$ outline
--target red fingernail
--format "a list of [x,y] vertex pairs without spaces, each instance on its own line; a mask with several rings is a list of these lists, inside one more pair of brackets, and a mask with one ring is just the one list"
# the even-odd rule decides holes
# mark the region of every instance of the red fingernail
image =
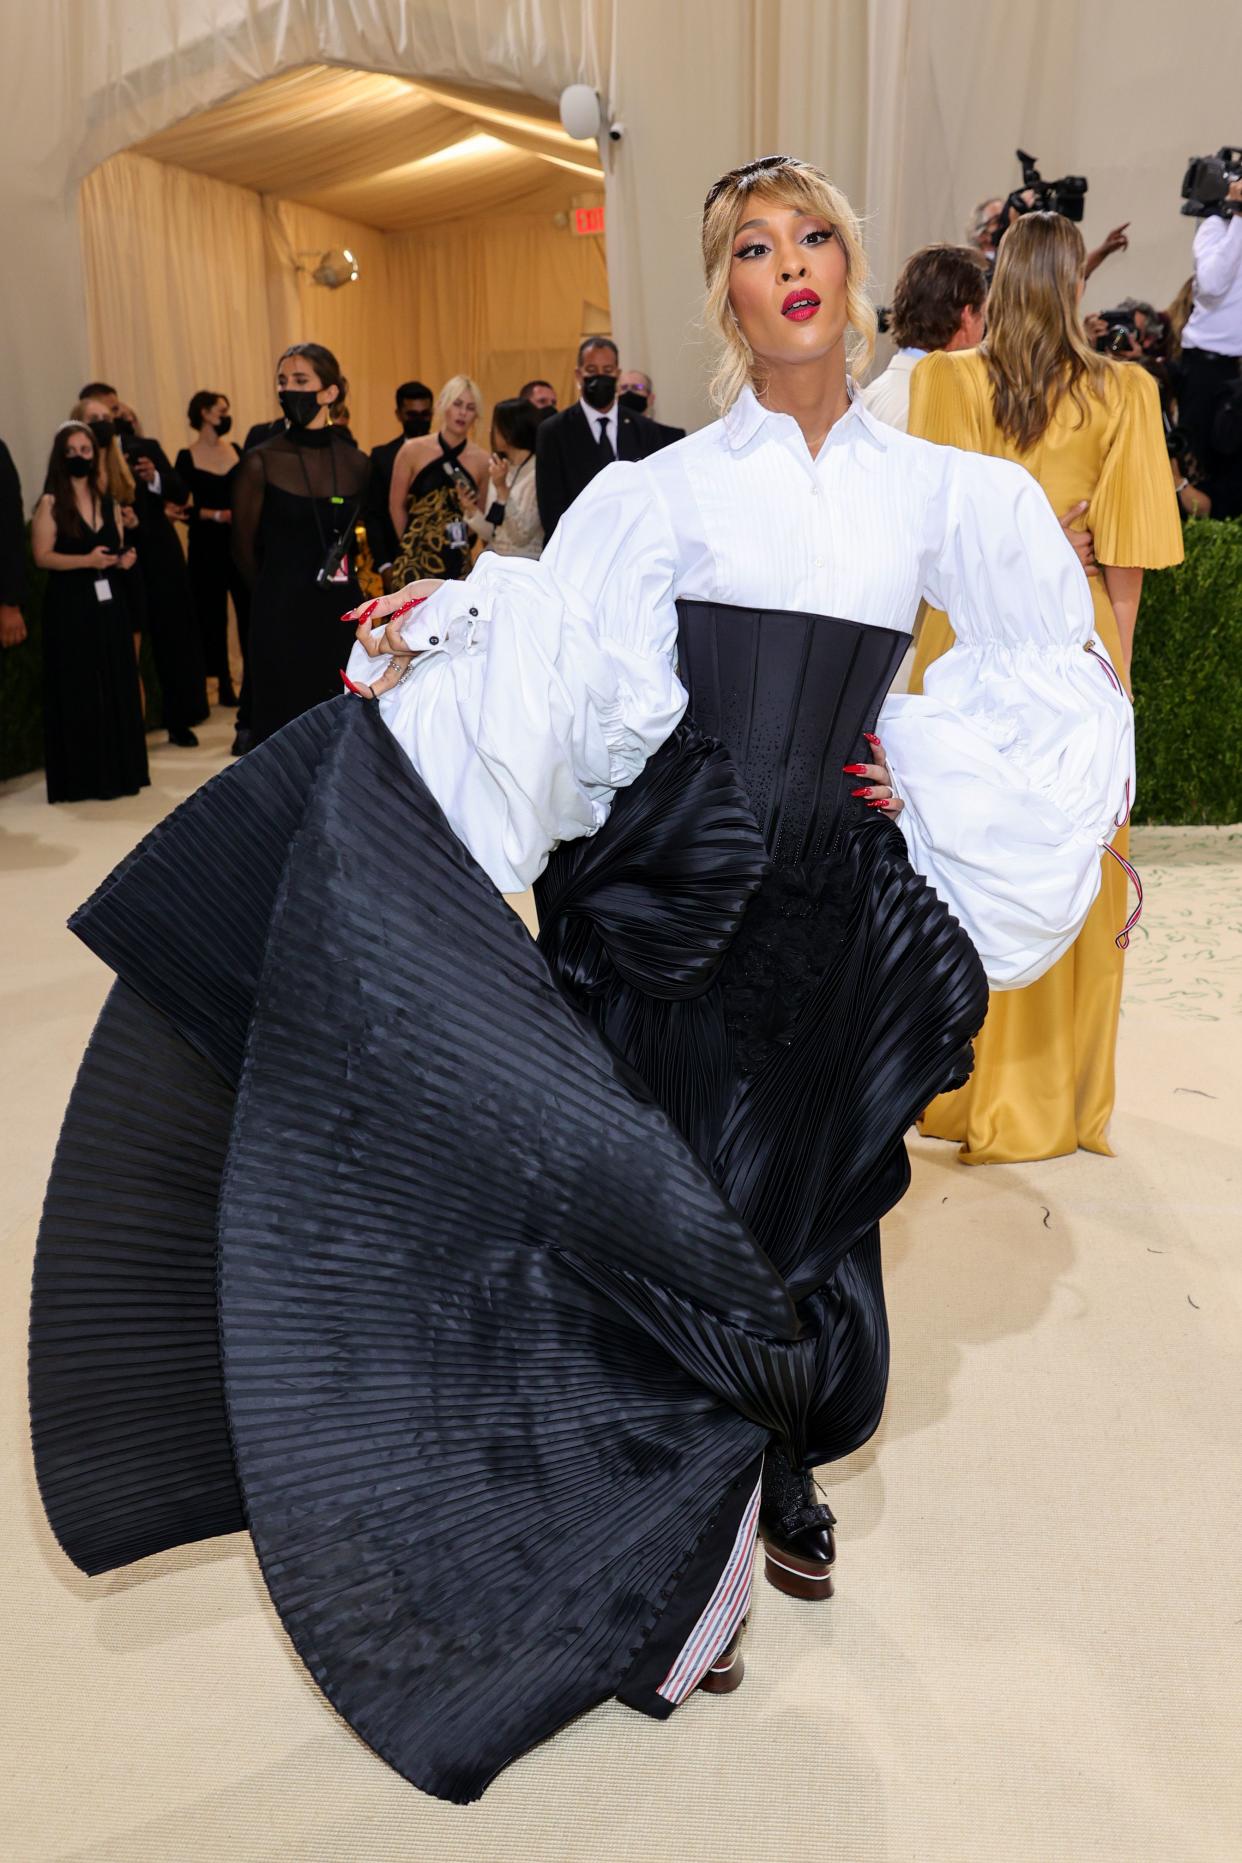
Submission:
[[344,685],[351,692],[358,696],[364,696],[360,689],[350,678],[344,669],[340,669],[340,675]]
[[414,607],[420,605],[429,598],[417,597],[403,604],[395,611],[395,615],[398,616],[408,613]]
[[880,799],[878,800],[871,800],[865,805],[875,808],[886,808],[888,805],[888,799]]
[[851,791],[852,797],[866,797],[870,795],[870,789],[867,787],[860,787]]
[[881,742],[878,736],[865,732],[862,734],[868,743],[875,746],[879,746]]
[[841,767],[844,773],[852,775],[864,775],[868,773],[867,765],[859,763],[848,763]]

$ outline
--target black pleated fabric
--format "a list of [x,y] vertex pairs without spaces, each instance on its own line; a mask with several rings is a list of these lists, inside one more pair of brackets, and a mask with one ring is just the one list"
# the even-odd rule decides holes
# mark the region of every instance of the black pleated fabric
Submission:
[[227,1425],[218,1338],[216,1229],[220,1179],[232,1124],[233,1095],[160,1014],[119,981],[105,1003],[78,1076],[53,1166],[36,1259],[31,1328],[30,1395],[40,1486],[49,1520],[69,1558],[86,1573],[100,1573],[169,1547],[242,1529],[245,1523]]
[[[67,1114],[40,1239],[32,1332],[32,1425],[44,1502],[67,1552],[91,1571],[246,1518],[275,1604],[310,1672],[359,1734],[412,1782],[451,1800],[473,1799],[512,1757],[644,1671],[704,1606],[702,1550],[728,1537],[734,1499],[773,1437],[803,1463],[847,1452],[879,1420],[888,1356],[877,1221],[905,1187],[904,1127],[953,1073],[987,1003],[979,965],[964,935],[909,867],[897,831],[819,786],[820,854],[791,862],[758,822],[734,748],[684,724],[617,804],[599,836],[555,855],[541,890],[542,952],[474,864],[371,707],[343,700],[306,714],[171,816],[74,919],[75,929],[119,974]],[[207,1318],[213,1210],[218,1270],[218,1346]],[[813,693],[803,690],[789,751],[814,724]],[[106,1427],[89,1428],[91,1391],[106,1394]],[[877,697],[853,697],[857,730]],[[829,659],[806,660],[827,692]]]

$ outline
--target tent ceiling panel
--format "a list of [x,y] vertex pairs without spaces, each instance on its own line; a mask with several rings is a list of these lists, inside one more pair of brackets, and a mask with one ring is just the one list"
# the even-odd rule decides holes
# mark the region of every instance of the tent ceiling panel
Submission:
[[235,185],[307,203],[386,230],[404,231],[477,208],[482,193],[491,206],[564,207],[574,189],[603,184],[595,145],[568,138],[547,106],[506,95],[424,87],[403,78],[328,66],[309,66],[263,82],[136,145],[137,152]]
[[299,194],[298,198],[323,210],[359,219],[388,231],[412,231],[421,226],[459,216],[477,218],[482,211],[519,206],[528,212],[544,207],[553,212],[566,206],[575,186],[573,176],[489,136],[479,134],[423,159],[390,167],[364,181],[318,191],[313,195]]

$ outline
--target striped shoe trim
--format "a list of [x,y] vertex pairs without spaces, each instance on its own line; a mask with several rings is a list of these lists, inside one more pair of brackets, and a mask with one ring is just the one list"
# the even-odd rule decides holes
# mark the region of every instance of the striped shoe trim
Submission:
[[676,1706],[694,1689],[731,1640],[746,1613],[749,1604],[753,1567],[753,1556],[759,1509],[761,1484],[757,1483],[739,1526],[728,1561],[705,1608],[656,1693]]

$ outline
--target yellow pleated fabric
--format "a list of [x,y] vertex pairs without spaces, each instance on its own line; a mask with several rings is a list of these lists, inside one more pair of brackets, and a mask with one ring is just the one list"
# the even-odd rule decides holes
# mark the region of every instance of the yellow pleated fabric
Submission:
[[[1129,912],[1127,877],[1115,861],[1105,857],[1100,893],[1075,944],[1043,978],[1024,989],[993,994],[984,1028],[975,1043],[975,1069],[965,1088],[934,1100],[919,1125],[925,1135],[956,1141],[966,1164],[1003,1163],[1052,1157],[1083,1149],[1111,1156],[1107,1133],[1115,1096],[1115,1053],[1123,977],[1123,956],[1114,942]],[[1072,400],[1063,399],[1037,446],[1020,454],[994,423],[986,364],[978,351],[930,354],[912,376],[909,431],[926,439],[1021,462],[1040,483],[1059,518],[1083,499],[1100,564],[1161,569],[1183,560],[1182,532],[1164,445],[1156,383],[1135,365],[1114,365],[1106,397],[1088,397],[1088,416],[1081,424]],[[924,671],[955,642],[949,617],[930,609],[923,617],[909,690],[922,692]],[[1102,576],[1090,580],[1097,632],[1120,670],[1121,648],[1117,624]],[[1122,828],[1112,843],[1122,856],[1128,851],[1128,829]]]

